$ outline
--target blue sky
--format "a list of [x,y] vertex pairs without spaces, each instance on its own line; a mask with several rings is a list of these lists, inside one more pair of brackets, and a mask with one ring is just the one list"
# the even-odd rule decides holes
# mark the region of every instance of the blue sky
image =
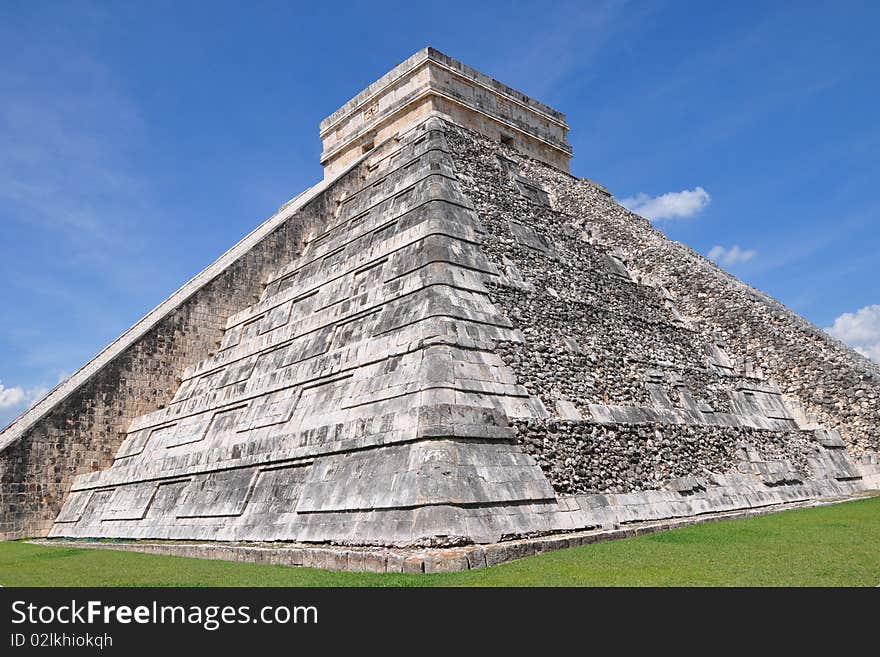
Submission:
[[0,277],[4,312],[0,316],[0,425],[11,419],[44,390],[77,368],[296,193],[320,179],[318,122],[362,88],[421,47],[429,44],[565,112],[571,127],[572,172],[606,184],[618,199],[652,217],[671,238],[688,244],[880,361],[880,39],[880,3],[498,2],[364,2],[360,3],[228,2],[77,3],[3,0],[0,4]]

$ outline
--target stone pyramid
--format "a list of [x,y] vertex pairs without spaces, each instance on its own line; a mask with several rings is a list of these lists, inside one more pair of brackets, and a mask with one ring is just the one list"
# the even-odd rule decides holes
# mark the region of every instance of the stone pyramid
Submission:
[[568,174],[567,124],[562,114],[428,47],[402,63],[321,123],[325,180],[296,198],[0,434],[4,535],[326,543],[393,546],[461,545],[841,497],[880,486],[880,367],[823,333],[771,298],[749,287],[617,204],[604,186]]

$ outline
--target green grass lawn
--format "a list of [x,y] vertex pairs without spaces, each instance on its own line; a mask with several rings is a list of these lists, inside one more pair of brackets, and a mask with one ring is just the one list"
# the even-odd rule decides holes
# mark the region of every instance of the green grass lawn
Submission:
[[877,586],[880,582],[880,496],[826,507],[790,511],[753,518],[715,522],[643,536],[557,551],[472,572],[424,575],[353,573],[153,555],[117,551],[38,546],[22,542],[0,542],[0,584],[7,586],[432,586],[622,586],[745,585]]

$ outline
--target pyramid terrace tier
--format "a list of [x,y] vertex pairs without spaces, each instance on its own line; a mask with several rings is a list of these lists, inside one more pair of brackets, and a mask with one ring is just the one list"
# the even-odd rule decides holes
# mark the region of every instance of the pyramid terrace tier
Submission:
[[[400,151],[413,155],[382,166],[366,165],[364,186],[335,204],[323,230],[308,238],[301,256],[272,276],[260,302],[230,318],[219,352],[189,370],[169,406],[135,420],[110,469],[80,477],[54,531],[57,535],[168,536],[228,537],[231,531],[251,539],[344,540],[350,514],[366,513],[391,518],[409,514],[409,527],[393,531],[387,519],[384,540],[409,543],[433,539],[444,506],[498,508],[493,521],[485,511],[466,513],[442,535],[495,537],[529,527],[547,528],[555,503],[553,490],[532,459],[515,448],[507,417],[546,415],[546,410],[521,387],[492,346],[520,338],[488,298],[485,280],[498,275],[479,250],[481,228],[456,182],[441,138],[418,135]],[[289,477],[292,485],[266,516],[266,508],[251,500],[270,500],[281,476]]]

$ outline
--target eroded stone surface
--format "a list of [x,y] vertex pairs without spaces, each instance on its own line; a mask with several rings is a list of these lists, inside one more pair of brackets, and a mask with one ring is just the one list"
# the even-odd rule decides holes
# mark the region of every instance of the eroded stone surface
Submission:
[[178,392],[166,407],[134,420],[112,468],[80,477],[51,535],[411,544],[499,540],[502,536],[552,530],[557,511],[554,490],[531,457],[518,449],[507,417],[537,417],[547,411],[527,393],[494,349],[495,344],[522,339],[490,300],[485,282],[499,275],[480,249],[483,228],[458,183],[446,145],[444,125],[436,120],[421,126],[371,164],[363,164],[363,185],[344,196],[308,238],[301,254],[272,275],[259,302],[229,317],[218,352],[185,371]]
[[[515,142],[503,143],[450,121],[449,113],[427,113],[376,145],[346,173],[294,209],[275,231],[198,291],[80,388],[2,449],[5,537],[47,533],[53,536],[323,543],[358,545],[444,547],[494,543],[520,537],[612,527],[847,496],[880,484],[880,368],[623,209],[601,185],[572,177]],[[459,566],[498,557],[475,551],[455,555]],[[453,567],[428,555],[420,568]],[[406,558],[388,557],[398,569],[414,567]],[[373,557],[355,552],[356,569]]]
[[[454,126],[448,135],[459,175],[488,233],[483,249],[500,270],[516,274],[501,277],[491,294],[525,339],[498,345],[498,351],[523,385],[556,417],[517,422],[522,448],[536,456],[558,492],[624,492],[663,487],[665,482],[689,473],[735,473],[747,459],[765,464],[753,472],[769,485],[812,479],[857,480],[856,466],[846,454],[877,451],[878,422],[873,409],[878,398],[878,367],[681,245],[669,241],[646,221],[616,204],[604,188],[586,180],[578,180],[468,130]],[[830,378],[838,376],[846,383],[835,387],[835,408],[857,407],[869,411],[865,416],[846,412],[834,417],[815,404],[814,385],[825,391]],[[821,341],[820,360],[811,363],[811,378],[805,378],[806,345]],[[551,204],[522,192],[519,179],[544,190]],[[791,377],[798,376],[807,395],[797,395]],[[528,238],[514,224],[529,223]],[[741,336],[748,332],[753,342],[745,348]]]

